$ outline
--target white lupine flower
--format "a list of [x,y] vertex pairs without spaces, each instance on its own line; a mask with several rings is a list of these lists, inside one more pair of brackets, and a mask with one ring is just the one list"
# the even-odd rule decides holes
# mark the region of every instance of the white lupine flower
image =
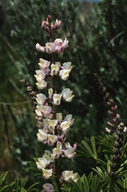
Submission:
[[72,126],[74,121],[74,119],[72,119],[72,115],[70,114],[66,115],[66,117],[64,119],[64,121],[69,121],[70,122],[70,126]]
[[60,62],[55,62],[55,64],[51,64],[51,74],[50,72],[51,76],[56,75],[57,75],[57,74],[59,70]]
[[37,116],[42,117],[43,116],[42,111],[42,106],[41,105],[37,105],[36,108],[36,110],[35,111]]
[[60,126],[61,127],[63,132],[67,132],[69,130],[70,126],[70,122],[68,121],[63,121]]
[[58,139],[59,138],[55,135],[48,134],[48,143],[50,146],[54,145],[54,144]]
[[57,125],[58,121],[59,120],[54,120],[56,119],[52,120],[48,119],[48,126],[51,131],[53,131],[54,130],[56,125]]
[[43,175],[44,180],[45,179],[49,179],[52,175],[52,169],[43,169],[45,168],[42,169]]
[[49,155],[45,154],[44,153],[43,157],[46,161],[46,165],[51,164],[49,163],[53,161],[52,160]]
[[75,182],[77,182],[79,178],[79,177],[78,173],[75,173],[73,174],[71,179]]
[[51,88],[48,89],[49,98],[51,99],[53,94],[53,89]]
[[70,70],[65,70],[67,69],[63,70],[60,70],[59,74],[62,80],[67,80],[69,77]]
[[43,142],[47,140],[48,136],[46,131],[42,129],[39,129],[37,135],[37,139],[38,141]]
[[43,89],[47,86],[47,82],[43,80],[38,80],[36,84],[38,89]]
[[73,171],[64,171],[63,170],[61,179],[66,181],[70,181],[69,180],[71,177],[72,179]]
[[39,61],[41,62],[39,63],[38,64],[41,70],[42,69],[43,70],[49,67],[50,63],[50,61],[45,60],[41,58],[40,59]]
[[65,62],[64,64],[63,62],[63,67],[62,65],[63,69],[70,70],[70,72],[72,68],[71,63],[72,62]]
[[46,53],[50,54],[51,53],[55,51],[55,47],[54,43],[50,42],[49,42],[45,44],[46,48]]
[[54,159],[58,159],[59,157],[62,153],[62,143],[58,141],[57,142],[57,147],[53,149],[53,154],[51,154],[51,158]]
[[60,123],[62,120],[62,113],[56,113],[56,118]]
[[45,116],[46,116],[51,112],[52,108],[49,106],[41,106],[42,110],[42,114]]
[[34,75],[37,81],[40,80],[44,80],[45,79],[45,75],[43,71],[41,70],[36,70],[35,73],[36,71],[36,75]]
[[72,159],[76,153],[75,150],[75,148],[68,148],[68,149],[64,151],[65,156],[70,159]]
[[42,104],[43,105],[46,99],[46,96],[44,94],[40,93],[36,95],[36,102],[37,100],[38,104]]
[[61,101],[61,96],[63,95],[59,94],[53,94],[53,103],[56,105],[60,105]]
[[37,167],[38,169],[42,169],[46,167],[47,163],[46,159],[44,158],[38,158],[38,162],[36,162]]
[[68,102],[71,102],[74,96],[73,94],[72,96],[73,91],[69,91],[71,90],[69,88],[65,88],[62,92],[63,93],[61,93],[64,100]]

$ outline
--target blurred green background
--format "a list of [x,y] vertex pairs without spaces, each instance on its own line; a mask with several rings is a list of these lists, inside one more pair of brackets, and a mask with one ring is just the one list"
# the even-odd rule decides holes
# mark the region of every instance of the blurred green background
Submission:
[[[59,0],[54,1],[44,0],[12,0],[4,1],[0,1],[0,86],[0,120],[1,124],[0,135],[0,173],[6,170],[10,170],[10,179],[16,176],[22,177],[29,176],[30,184],[36,180],[32,172],[26,169],[27,165],[27,161],[32,160],[32,158],[42,156],[45,148],[36,139],[37,130],[35,116],[30,102],[25,89],[19,81],[24,78],[32,85],[34,90],[36,90],[34,74],[36,69],[38,69],[38,61],[40,57],[51,61],[51,56],[47,54],[38,53],[35,48],[37,42],[43,45],[49,40],[49,36],[41,29],[41,19],[45,20],[47,15],[51,15],[53,22],[57,19],[62,21],[62,27],[56,32],[54,32],[54,39],[59,38],[64,39],[66,36],[69,41],[69,48],[65,50],[62,54],[56,55],[56,60],[62,62],[72,61],[73,69],[67,82],[58,81],[57,86],[57,90],[61,91],[65,87],[72,89],[75,96],[72,103],[63,103],[57,110],[65,115],[71,113],[75,119],[74,124],[68,133],[68,139],[72,144],[76,142],[81,143],[82,140],[89,142],[91,135],[97,136],[102,133],[107,125],[108,117],[108,110],[105,102],[102,96],[98,91],[94,79],[94,73],[97,73],[107,90],[118,106],[118,112],[121,116],[121,120],[126,124],[127,118],[127,110],[126,106],[127,100],[127,21],[127,4],[126,0],[102,0],[98,3],[85,2],[85,1],[80,2],[76,0],[69,0],[65,1]],[[75,158],[73,161],[73,169],[81,174],[87,171],[84,166],[81,170],[81,162],[88,165],[85,159]]]

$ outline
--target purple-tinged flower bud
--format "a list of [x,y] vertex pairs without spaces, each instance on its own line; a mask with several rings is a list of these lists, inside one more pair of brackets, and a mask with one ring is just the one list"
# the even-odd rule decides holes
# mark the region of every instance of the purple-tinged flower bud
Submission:
[[75,151],[77,149],[77,145],[75,144],[74,143],[73,148],[75,148]]
[[41,46],[38,42],[36,45],[36,47],[37,51],[41,52],[45,52],[46,50],[46,48]]
[[106,127],[105,129],[107,133],[111,133],[111,130]]
[[108,125],[111,127],[114,127],[115,125],[109,122],[108,121]]
[[116,119],[119,120],[120,119],[120,115],[118,114],[116,114]]

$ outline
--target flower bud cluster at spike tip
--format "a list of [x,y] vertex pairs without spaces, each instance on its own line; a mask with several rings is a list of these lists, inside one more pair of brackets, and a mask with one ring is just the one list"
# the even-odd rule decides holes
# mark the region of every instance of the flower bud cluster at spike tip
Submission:
[[[76,183],[79,177],[77,173],[73,173],[73,171],[64,171],[60,174],[58,168],[59,158],[65,157],[70,160],[75,156],[76,152],[77,145],[75,144],[71,147],[70,143],[66,143],[67,138],[67,134],[70,128],[73,124],[74,120],[71,114],[69,114],[64,117],[63,118],[62,113],[57,113],[57,109],[61,103],[61,99],[65,102],[71,102],[74,97],[73,91],[69,88],[65,88],[57,93],[56,86],[56,81],[60,79],[64,81],[68,79],[73,67],[69,61],[62,64],[58,61],[55,61],[55,52],[60,53],[64,51],[68,46],[68,40],[66,39],[63,41],[59,38],[53,41],[53,31],[61,27],[61,21],[56,20],[54,25],[49,14],[46,21],[42,21],[42,29],[48,32],[50,36],[51,42],[47,42],[44,47],[37,43],[35,48],[40,52],[45,52],[52,55],[52,61],[50,61],[40,58],[38,63],[39,69],[35,71],[35,75],[34,76],[37,82],[36,83],[38,90],[47,89],[49,94],[44,94],[39,91],[39,93],[34,94],[34,99],[36,103],[35,109],[34,111],[36,116],[38,129],[37,136],[37,140],[42,143],[49,146],[53,147],[50,153],[45,151],[45,154],[37,159],[36,164],[37,168],[42,171],[42,177],[45,179],[50,179],[50,177],[55,177],[57,185],[59,192],[61,192],[60,186],[65,182],[69,182],[69,177]],[[54,187],[50,184],[45,184],[43,187],[45,192],[54,191]],[[32,91],[29,86],[29,92]],[[58,180],[61,179],[62,183]]]
[[55,24],[52,23],[51,20],[52,22],[50,15],[48,15],[47,20],[48,21],[43,21],[42,19],[42,25],[41,26],[43,30],[49,33],[53,32],[55,30],[59,29],[61,26],[61,21],[56,19]]

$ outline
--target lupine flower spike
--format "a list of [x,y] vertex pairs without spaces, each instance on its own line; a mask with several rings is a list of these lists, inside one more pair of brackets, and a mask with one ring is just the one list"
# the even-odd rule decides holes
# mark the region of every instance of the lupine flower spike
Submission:
[[[42,177],[47,180],[54,176],[55,177],[58,189],[59,192],[61,191],[61,185],[65,182],[69,182],[71,178],[75,182],[77,182],[79,177],[77,172],[75,173],[71,170],[66,170],[60,173],[58,169],[58,163],[61,157],[66,157],[69,161],[73,158],[76,153],[76,144],[73,146],[70,145],[70,143],[66,143],[67,133],[73,124],[74,120],[71,114],[66,115],[63,119],[62,113],[57,113],[56,106],[60,105],[62,100],[66,102],[70,102],[74,99],[73,91],[68,88],[63,89],[60,93],[57,93],[56,84],[57,78],[66,81],[69,77],[69,75],[72,69],[71,61],[66,62],[62,64],[55,60],[55,54],[63,52],[68,46],[69,41],[65,37],[65,40],[58,38],[55,40],[53,40],[53,31],[59,29],[61,25],[61,21],[57,19],[54,25],[50,16],[48,14],[47,21],[42,21],[42,29],[47,32],[50,36],[50,42],[45,43],[45,46],[41,46],[38,42],[36,46],[37,51],[41,52],[45,52],[52,55],[52,61],[45,60],[44,58],[40,58],[38,63],[39,69],[35,71],[35,77],[37,82],[36,84],[38,89],[42,90],[48,87],[48,92],[47,96],[42,93],[38,93],[35,98],[36,104],[35,112],[37,121],[38,119],[37,126],[39,127],[37,135],[37,139],[38,141],[53,147],[52,151],[49,153],[44,153],[43,157],[39,157],[37,163],[36,161],[37,168],[42,170]],[[48,183],[43,186],[45,192],[54,191],[54,187]],[[52,80],[47,82],[47,78]],[[62,180],[62,183],[59,180]]]

